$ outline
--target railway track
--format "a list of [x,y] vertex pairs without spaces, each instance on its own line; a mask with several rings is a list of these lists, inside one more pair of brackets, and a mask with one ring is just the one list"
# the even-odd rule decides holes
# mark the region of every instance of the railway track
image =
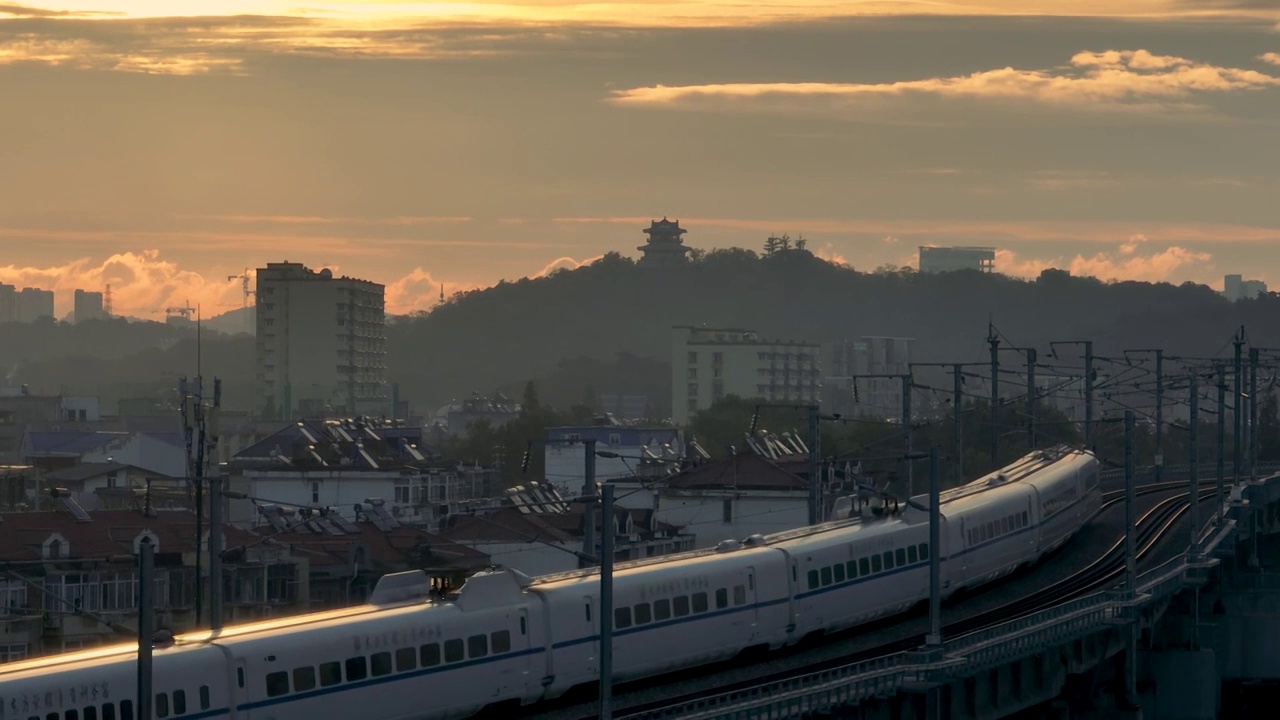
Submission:
[[[961,637],[1004,622],[1054,606],[1066,600],[1115,585],[1124,575],[1124,540],[1122,536],[1087,566],[1069,576],[1015,600],[943,626],[943,636],[949,638]],[[1176,493],[1162,499],[1138,518],[1137,555],[1139,562],[1149,555],[1188,509],[1189,492],[1175,492],[1186,487],[1185,481],[1145,485],[1135,489],[1135,498],[1164,493]],[[917,648],[923,644],[923,635],[913,635],[837,657],[799,665],[782,671],[767,673],[715,686],[715,694],[731,692]],[[706,690],[695,691],[648,702],[626,703],[626,697],[664,682],[664,678],[654,678],[619,687],[615,695],[615,717],[622,719],[690,701],[706,695]],[[595,718],[596,707],[582,705],[586,698],[554,714],[557,718]],[[1092,520],[1106,510],[1124,502],[1124,490],[1104,492],[1102,506]],[[915,613],[879,620],[870,627],[885,627],[919,616]],[[830,636],[824,643],[848,638],[866,631],[867,625]],[[814,649],[814,643],[803,643],[774,655],[781,657]],[[998,583],[958,600],[963,601],[999,591],[1004,582]],[[709,676],[735,667],[735,661],[714,666],[699,674]],[[1200,500],[1213,497],[1215,490],[1210,488],[1200,492]]]

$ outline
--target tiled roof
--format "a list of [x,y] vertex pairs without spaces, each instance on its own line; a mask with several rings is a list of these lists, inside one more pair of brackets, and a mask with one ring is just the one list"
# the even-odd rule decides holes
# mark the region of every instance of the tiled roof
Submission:
[[[566,532],[567,528],[556,521],[554,515],[524,514],[514,507],[504,507],[491,513],[471,515],[454,515],[449,518],[449,526],[440,533],[441,537],[457,542],[469,541],[523,543],[542,541],[567,543],[575,540],[575,533]],[[582,519],[578,516],[572,520],[580,528]]]
[[320,534],[301,529],[273,533],[268,530],[258,530],[270,538],[271,542],[289,546],[294,554],[306,556],[313,567],[336,566],[351,568],[357,548],[364,548],[364,563],[379,569],[390,570],[408,567],[438,567],[446,565],[468,567],[483,567],[490,563],[486,554],[455,543],[442,536],[431,534],[417,528],[403,525],[389,531],[381,531],[369,522],[355,522],[360,532],[356,534],[336,535]]
[[122,432],[88,431],[32,431],[27,434],[26,444],[34,455],[55,454],[79,455],[97,449],[110,442],[128,437],[128,433]]
[[94,478],[119,471],[119,470],[133,468],[130,465],[112,462],[105,463],[89,462],[45,474],[45,480],[52,483],[63,482],[77,482]]
[[710,462],[682,472],[665,480],[668,487],[674,489],[730,489],[734,488],[748,490],[805,490],[808,486],[805,480],[768,459],[751,452],[742,452],[734,456]]
[[[145,529],[154,533],[158,540],[160,553],[193,552],[195,547],[195,515],[188,511],[159,510],[150,518],[135,510],[108,510],[92,512],[90,522],[78,521],[64,510],[38,512],[6,513],[0,516],[0,561],[41,560],[42,545],[52,534],[57,533],[67,540],[71,559],[102,559],[133,553],[133,540]],[[228,528],[228,545],[234,536],[239,540],[243,532]]]

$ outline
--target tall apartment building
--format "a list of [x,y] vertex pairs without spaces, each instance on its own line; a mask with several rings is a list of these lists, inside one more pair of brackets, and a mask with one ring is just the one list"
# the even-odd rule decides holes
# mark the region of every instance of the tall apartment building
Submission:
[[995,248],[987,247],[945,247],[919,246],[918,251],[918,265],[920,273],[938,273],[965,270],[974,270],[990,274],[994,270]]
[[0,323],[18,321],[18,295],[15,286],[2,283],[0,283]]
[[17,311],[18,321],[27,323],[34,322],[44,317],[55,318],[54,311],[54,292],[35,288],[23,288],[17,296]]
[[288,420],[299,416],[348,415],[391,415],[390,400],[385,377],[385,334],[384,285],[349,277],[334,277],[329,269],[314,271],[298,263],[270,263],[256,272],[257,378],[264,415]]
[[686,425],[693,415],[729,395],[773,401],[788,401],[800,403],[819,403],[821,390],[818,344],[762,340],[757,333],[750,330],[678,326],[673,328],[672,359],[672,420],[677,425]]
[[1245,299],[1253,299],[1267,292],[1267,286],[1265,282],[1256,280],[1244,280],[1240,274],[1224,275],[1224,287],[1223,296],[1229,301],[1234,302]]
[[103,306],[103,293],[76,289],[74,293],[74,312],[73,319],[76,324],[94,319],[106,318]]
[[830,350],[830,365],[824,384],[823,411],[852,416],[860,415],[881,418],[896,418],[901,416],[902,400],[902,379],[893,377],[859,377],[871,375],[904,375],[909,373],[914,338],[865,336],[852,340],[844,340],[833,343]]

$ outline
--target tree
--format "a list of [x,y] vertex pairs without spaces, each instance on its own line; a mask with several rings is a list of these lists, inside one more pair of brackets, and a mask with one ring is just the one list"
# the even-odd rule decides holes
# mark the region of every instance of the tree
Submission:
[[534,382],[531,380],[526,383],[522,399],[521,415],[528,417],[536,417],[542,414],[542,405],[537,392]]

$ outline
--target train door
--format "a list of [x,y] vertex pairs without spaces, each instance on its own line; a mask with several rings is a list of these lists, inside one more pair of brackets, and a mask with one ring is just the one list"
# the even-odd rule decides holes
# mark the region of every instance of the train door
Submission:
[[[799,627],[798,616],[799,610],[797,597],[800,591],[798,559],[793,556],[788,556],[789,567],[788,580],[789,592],[787,633],[790,637]],[[789,637],[788,642],[792,642],[793,638]]]
[[505,614],[502,630],[492,633],[490,651],[495,654],[511,653],[511,657],[498,663],[499,670],[495,684],[495,695],[502,698],[522,696],[530,681],[531,667],[534,660],[532,655],[524,651],[529,648],[528,624],[527,609],[522,608],[513,613]]
[[600,639],[599,632],[598,604],[593,596],[584,596],[585,612],[584,634],[592,639],[588,646],[590,650],[587,657],[583,659],[584,669],[583,674],[590,677],[596,677],[599,673]]
[[251,712],[245,708],[248,704],[249,699],[247,686],[248,674],[246,661],[242,658],[234,658],[229,666],[230,670],[228,699],[229,703],[229,715],[232,720],[243,720],[251,717]]
[[[746,630],[751,641],[756,640],[761,634],[759,626],[759,614],[758,593],[756,579],[756,568],[748,567],[745,574],[745,601],[749,611],[742,614],[746,624]],[[739,599],[735,597],[735,603]]]

